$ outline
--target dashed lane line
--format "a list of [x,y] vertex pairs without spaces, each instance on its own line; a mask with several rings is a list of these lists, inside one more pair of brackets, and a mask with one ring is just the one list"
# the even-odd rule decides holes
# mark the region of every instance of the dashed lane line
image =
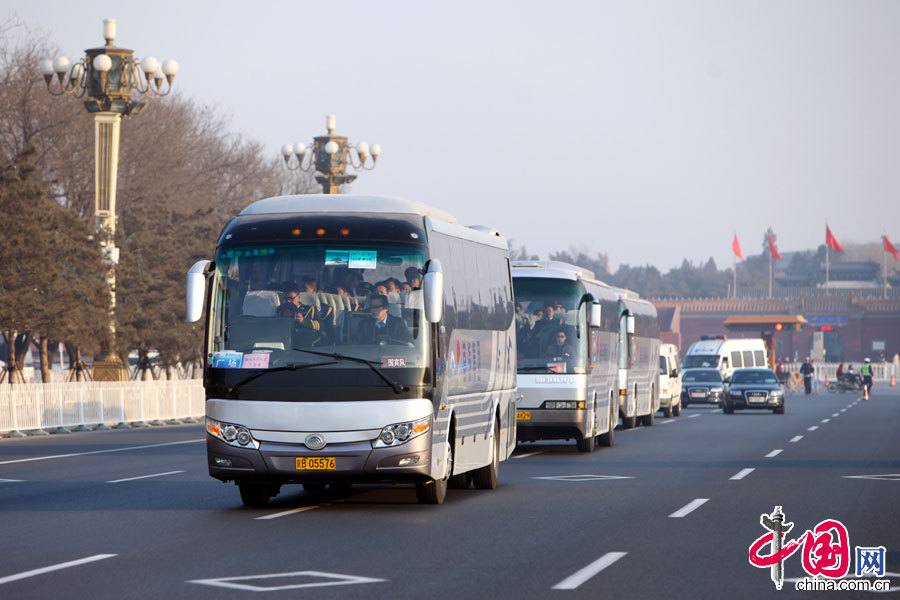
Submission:
[[807,431],[814,431],[818,429],[819,428],[818,425],[815,425],[808,428]]
[[835,417],[839,417],[840,415],[840,413],[836,412],[837,413],[833,413],[832,415],[833,419]]
[[777,456],[784,451],[782,450],[784,449],[775,449],[765,455],[765,458],[772,458]]
[[666,424],[671,423],[675,421],[675,419],[667,419],[665,420],[659,421],[659,424]]
[[142,449],[163,447],[188,444],[206,442],[205,438],[199,439],[134,446],[122,447],[84,452],[33,457],[22,459],[0,461],[0,465],[13,464],[72,457],[92,455]]
[[688,503],[688,504],[669,515],[670,518],[681,518],[685,517],[697,509],[708,501],[708,498],[698,498]]
[[266,515],[254,518],[256,520],[269,520],[286,516],[319,508],[319,505],[313,506],[305,506],[276,513]]
[[577,571],[554,586],[553,589],[560,590],[569,590],[576,589],[581,585],[626,555],[626,552],[608,552],[590,564]]
[[0,478],[0,483],[9,483],[18,482],[22,482],[25,480],[11,479],[4,479]]
[[744,478],[755,470],[755,468],[745,468],[728,478],[731,480],[740,480]]
[[824,418],[826,419],[822,419],[820,422],[824,424],[830,422],[830,418]]
[[0,578],[0,585],[32,577],[43,574],[110,558],[117,556],[116,554],[99,554],[75,560],[39,568]]
[[186,472],[183,470],[172,471],[152,474],[138,476],[108,481],[105,483],[119,483],[158,477],[183,473]]
[[791,443],[795,443],[801,440],[804,436],[802,435],[799,435],[795,436],[789,440]]
[[701,414],[697,413],[695,413],[690,415],[689,414],[688,418],[693,418],[701,416]]

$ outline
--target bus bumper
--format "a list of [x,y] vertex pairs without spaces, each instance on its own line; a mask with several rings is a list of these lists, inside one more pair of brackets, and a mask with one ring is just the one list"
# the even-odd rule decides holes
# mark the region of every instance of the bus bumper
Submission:
[[585,436],[587,429],[585,423],[587,409],[542,409],[520,409],[517,413],[528,413],[529,419],[517,419],[517,441],[532,441],[546,439],[565,439]]
[[[431,433],[421,435],[399,446],[373,449],[371,441],[330,444],[318,451],[312,451],[302,444],[289,444],[262,442],[258,448],[241,448],[233,446],[211,435],[206,435],[209,475],[219,480],[243,482],[250,481],[281,483],[298,483],[320,481],[373,482],[386,481],[414,481],[431,473]],[[299,471],[297,467],[297,457],[335,457],[335,468],[331,470]]]

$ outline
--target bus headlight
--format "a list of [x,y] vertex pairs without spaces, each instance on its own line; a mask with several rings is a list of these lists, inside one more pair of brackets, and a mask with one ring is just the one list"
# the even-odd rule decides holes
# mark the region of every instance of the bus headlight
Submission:
[[394,424],[384,427],[378,437],[373,442],[373,448],[379,448],[398,446],[426,432],[430,429],[431,421],[431,416],[419,420],[399,423]]
[[230,445],[238,447],[248,447],[259,448],[259,443],[253,439],[252,435],[248,429],[240,425],[220,422],[207,417],[206,420],[206,429],[209,434],[225,442]]

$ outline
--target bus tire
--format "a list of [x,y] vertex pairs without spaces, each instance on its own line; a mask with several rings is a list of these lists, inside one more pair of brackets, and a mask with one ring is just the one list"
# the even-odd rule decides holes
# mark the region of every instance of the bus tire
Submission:
[[448,460],[447,477],[439,480],[426,477],[421,479],[416,482],[416,495],[419,502],[423,504],[434,504],[439,505],[444,503],[448,486],[448,482],[453,469],[453,446],[449,441],[447,443],[449,449],[447,460]]
[[261,484],[242,483],[238,485],[241,500],[245,507],[252,508],[259,508],[267,506],[270,498],[278,494],[280,490],[280,486],[276,486]]
[[674,408],[671,404],[671,399],[670,401],[670,405],[666,407],[664,407],[663,412],[664,416],[667,418],[672,418],[674,415]]
[[617,418],[616,420],[617,412],[611,403],[608,427],[607,432],[598,436],[598,444],[604,447],[612,447],[614,444],[614,434]]
[[582,453],[590,453],[594,451],[595,447],[595,436],[589,436],[587,437],[580,437],[576,438],[576,443],[578,451]]
[[448,481],[448,489],[469,489],[471,486],[471,478],[470,473],[466,472],[461,474],[455,475],[450,477]]
[[655,413],[651,407],[651,412],[641,417],[641,424],[646,427],[654,426],[655,422]]
[[679,400],[679,403],[673,407],[673,416],[677,417],[681,415],[681,403]]
[[493,439],[492,458],[489,464],[474,471],[472,475],[472,479],[475,489],[488,490],[496,489],[499,481],[499,474],[500,432],[499,422],[495,420]]
[[637,416],[628,417],[624,416],[622,418],[622,423],[623,429],[634,429],[637,425]]

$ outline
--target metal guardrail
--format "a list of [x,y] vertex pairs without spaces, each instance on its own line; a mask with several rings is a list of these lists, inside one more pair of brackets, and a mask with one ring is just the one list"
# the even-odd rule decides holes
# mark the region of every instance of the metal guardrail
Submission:
[[[873,374],[873,380],[887,382],[893,377],[900,379],[900,368],[891,363],[876,363],[872,362]],[[819,381],[836,381],[836,374],[839,363],[815,363],[815,378]],[[785,363],[788,372],[793,372],[798,371],[802,363]],[[855,372],[859,373],[860,362],[853,363]],[[845,371],[849,363],[844,362]]]
[[183,380],[108,382],[83,382],[5,385],[0,386],[0,435],[17,435],[23,432],[59,431],[100,426],[113,426],[140,423],[161,423],[202,417],[205,412],[205,398],[202,380]]

